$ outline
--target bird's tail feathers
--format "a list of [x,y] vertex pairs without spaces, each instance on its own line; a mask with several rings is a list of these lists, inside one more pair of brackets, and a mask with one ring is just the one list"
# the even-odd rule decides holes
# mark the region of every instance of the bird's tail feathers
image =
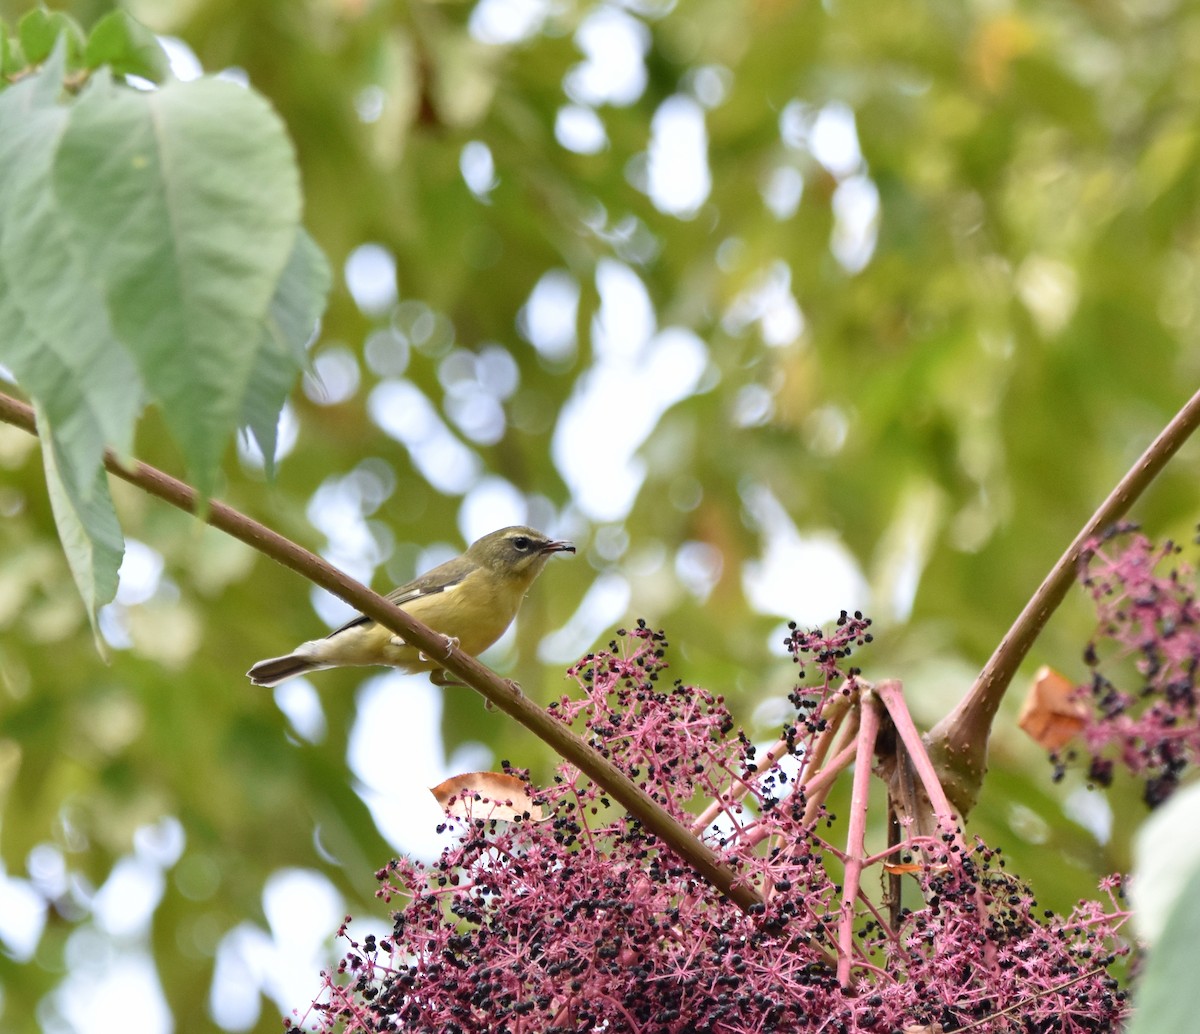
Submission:
[[298,652],[283,656],[265,659],[254,664],[246,674],[253,685],[272,687],[287,679],[310,672],[326,668],[330,665],[317,661]]

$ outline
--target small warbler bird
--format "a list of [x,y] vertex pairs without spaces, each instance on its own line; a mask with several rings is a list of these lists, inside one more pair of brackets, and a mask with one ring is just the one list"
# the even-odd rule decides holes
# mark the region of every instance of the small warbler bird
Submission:
[[[526,593],[553,553],[576,551],[572,543],[550,539],[530,527],[514,526],[495,531],[474,542],[464,554],[448,561],[389,593],[386,597],[433,630],[447,637],[447,650],[458,647],[474,657],[498,640],[514,619]],[[445,683],[440,664],[370,618],[360,615],[321,639],[305,642],[288,655],[259,661],[246,673],[253,684],[270,687],[297,675],[333,667],[379,665],[392,666],[406,672],[430,671],[432,681]]]

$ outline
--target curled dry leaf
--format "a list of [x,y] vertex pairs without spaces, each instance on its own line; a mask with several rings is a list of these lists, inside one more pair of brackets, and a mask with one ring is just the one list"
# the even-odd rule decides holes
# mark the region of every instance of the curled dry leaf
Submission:
[[513,776],[504,773],[477,772],[456,775],[431,788],[431,792],[448,815],[459,818],[507,821],[542,817],[540,808],[535,811],[528,784]]
[[1063,675],[1047,666],[1042,666],[1036,673],[1018,719],[1019,726],[1036,742],[1048,751],[1057,752],[1082,730],[1088,712],[1083,702],[1075,697],[1075,685]]

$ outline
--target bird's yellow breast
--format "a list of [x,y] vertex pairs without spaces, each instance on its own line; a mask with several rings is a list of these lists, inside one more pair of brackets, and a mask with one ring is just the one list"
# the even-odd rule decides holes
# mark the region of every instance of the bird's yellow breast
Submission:
[[403,609],[434,630],[457,640],[464,651],[476,656],[497,641],[515,617],[527,588],[527,584],[514,584],[512,579],[488,578],[485,585],[478,572],[472,572],[462,582],[443,591],[418,598],[402,605]]

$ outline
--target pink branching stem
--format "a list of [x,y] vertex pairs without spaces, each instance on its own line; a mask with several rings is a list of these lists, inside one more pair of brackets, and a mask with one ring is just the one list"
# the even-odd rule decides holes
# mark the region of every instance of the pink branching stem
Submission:
[[365,1018],[365,1010],[361,1009],[359,1001],[349,993],[349,989],[331,982],[327,985],[331,990],[331,998],[339,1002],[345,1007],[355,1014]]
[[949,833],[953,833],[965,852],[966,846],[962,840],[954,811],[948,800],[904,699],[901,683],[897,680],[884,680],[874,687],[876,693],[885,706],[910,757],[913,765],[928,795],[940,824]]
[[788,751],[785,741],[779,741],[763,756],[759,772],[752,775],[748,773],[738,774],[730,767],[721,765],[718,771],[728,776],[730,781],[729,789],[723,789],[716,780],[706,780],[705,785],[712,797],[711,801],[689,827],[694,834],[701,835],[717,817],[723,814],[736,824],[737,803],[754,790],[753,784],[762,772],[767,771]]
[[[838,775],[849,766],[857,751],[856,738],[859,730],[858,693],[848,696],[839,695],[831,700],[833,715],[813,746],[810,760],[805,764],[804,773],[816,772],[810,779],[802,776],[796,780],[793,792],[806,794],[805,825],[814,821]],[[692,831],[699,833],[722,811],[728,812],[726,805],[745,796],[751,789],[748,780],[739,780],[736,788],[729,794],[714,801],[693,824]],[[739,838],[750,849],[768,836],[767,828],[759,822],[750,822],[739,831]],[[826,765],[824,760],[840,731],[844,745]],[[777,759],[773,755],[781,743],[786,753],[786,741],[780,740],[768,753],[769,762],[761,770],[765,772]],[[851,720],[843,726],[847,714]],[[699,824],[708,817],[704,825]]]
[[[882,680],[875,688],[876,693],[885,706],[901,740],[908,752],[914,768],[924,787],[939,822],[961,851],[960,864],[969,853],[956,818],[923,742],[904,700],[901,681],[894,680]],[[980,917],[987,915],[986,902],[981,888],[976,884],[975,897]],[[995,962],[995,947],[989,944],[985,949],[985,958],[989,965]]]
[[[838,697],[846,702],[836,715],[836,725],[825,731],[829,733],[828,739],[823,733],[819,744],[822,762],[840,728],[843,745],[829,762],[820,766],[815,775],[797,782],[795,792],[803,792],[806,797],[804,825],[809,826],[814,822],[837,776],[849,766],[858,751],[857,740],[859,732],[859,710],[857,706],[858,696],[857,691],[851,698]],[[754,846],[766,837],[766,833],[760,826],[746,837],[747,845]],[[842,722],[848,713],[851,720],[842,727]],[[806,773],[819,766],[806,767]]]
[[811,755],[806,761],[807,766],[813,769],[820,768],[846,717],[853,712],[853,705],[857,699],[857,693],[845,691],[853,688],[855,684],[853,680],[848,680],[841,692],[831,695],[824,705],[822,716],[826,723],[826,727],[817,738],[812,748]]
[[[806,795],[805,826],[814,821],[819,810],[838,775],[854,760],[858,748],[855,741],[851,741],[837,753],[810,783],[797,784],[797,792],[802,789]],[[746,826],[742,833],[743,842],[750,848],[772,834],[768,824],[754,823]]]
[[[714,794],[714,799],[693,822],[690,828],[693,833],[700,834],[723,812],[727,812],[728,806],[744,798],[750,791],[758,776],[770,770],[791,748],[788,739],[780,737],[765,753],[759,761],[758,771],[753,775],[732,775],[732,788],[723,794]],[[823,715],[827,723],[825,728],[816,739],[804,760],[804,772],[819,771],[846,715],[850,712],[850,699],[838,694],[828,700]],[[801,782],[808,793],[811,785],[802,778]]]
[[1068,932],[1081,931],[1093,928],[1102,928],[1106,931],[1118,931],[1131,919],[1132,913],[1126,912],[1115,915],[1109,914],[1062,925],[1061,930]]
[[[857,742],[853,737],[849,742],[839,750],[818,775],[803,785],[807,798],[805,824],[815,821],[817,813],[824,802],[836,778],[853,760],[857,752]],[[857,720],[853,724],[854,734],[861,735]]]
[[[853,720],[847,727],[847,742],[812,780],[798,785],[797,792],[801,790],[806,794],[806,805],[803,823],[806,827],[816,821],[817,815],[838,775],[847,768],[854,759],[858,750],[856,738],[859,732],[859,722],[857,708],[853,714]],[[748,828],[743,835],[748,846],[753,846],[765,839],[769,832],[764,826],[757,824]],[[790,850],[800,846],[794,845]]]
[[[885,932],[889,939],[894,942],[897,938],[897,934],[892,928],[890,924],[881,913],[876,905],[860,887],[858,894],[859,899],[867,910],[876,920],[881,930]],[[875,969],[863,960],[860,960],[860,967]],[[864,863],[864,867],[870,864],[869,861]]]
[[857,743],[847,839],[846,863],[838,937],[838,955],[837,978],[842,987],[849,987],[853,950],[853,927],[855,915],[855,903],[859,893],[865,846],[865,832],[870,784],[875,748],[880,726],[880,714],[877,698],[867,690],[861,694],[860,723]]

